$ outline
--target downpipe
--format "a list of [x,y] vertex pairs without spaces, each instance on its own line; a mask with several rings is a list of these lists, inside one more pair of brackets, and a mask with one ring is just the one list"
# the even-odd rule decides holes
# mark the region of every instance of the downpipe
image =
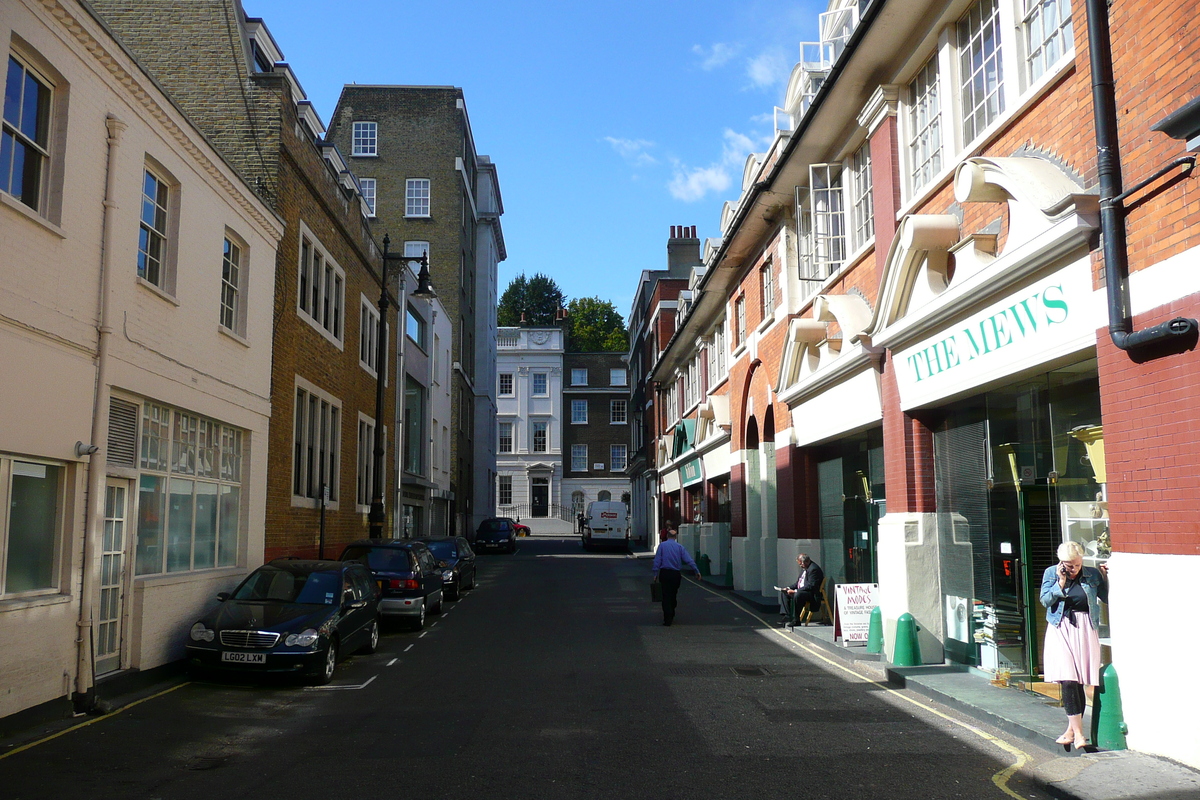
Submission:
[[[1087,19],[1100,196],[1100,227],[1108,303],[1109,329],[1110,338],[1117,347],[1126,352],[1153,347],[1169,348],[1171,341],[1184,345],[1188,338],[1195,340],[1200,327],[1195,319],[1180,317],[1140,331],[1134,331],[1129,296],[1127,247],[1124,200],[1130,193],[1122,193],[1118,136],[1118,118],[1116,109],[1107,0],[1085,0]],[[1186,163],[1188,175],[1196,162],[1192,156],[1176,161],[1136,187],[1134,191],[1144,187],[1176,166]]]

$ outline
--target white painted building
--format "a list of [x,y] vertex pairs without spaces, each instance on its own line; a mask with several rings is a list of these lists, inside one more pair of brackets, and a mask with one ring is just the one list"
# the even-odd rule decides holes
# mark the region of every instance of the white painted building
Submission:
[[228,590],[262,559],[272,343],[274,267],[282,225],[82,4],[21,1],[0,4],[0,36],[8,49],[6,97],[22,92],[21,111],[5,112],[4,130],[27,160],[24,172],[0,167],[0,402],[5,422],[0,429],[0,684],[0,716],[74,697],[81,708],[91,699],[95,678],[153,668],[180,657],[187,629],[219,590]]
[[564,334],[559,327],[499,328],[497,343],[497,415],[496,420],[497,452],[496,513],[503,516],[529,518],[559,517],[564,513],[552,499],[560,497],[563,472],[562,457],[562,411]]

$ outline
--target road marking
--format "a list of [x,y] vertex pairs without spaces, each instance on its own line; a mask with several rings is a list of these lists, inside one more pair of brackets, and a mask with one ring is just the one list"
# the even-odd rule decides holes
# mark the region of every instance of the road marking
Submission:
[[388,662],[386,666],[390,667],[391,666],[395,664],[398,660],[398,658],[393,658],[392,660]]
[[362,684],[354,685],[337,685],[315,686],[304,687],[306,691],[341,690],[359,690],[363,689],[372,683],[378,676],[374,675]]
[[415,644],[409,644],[405,649],[403,652],[407,652],[413,648]]
[[423,638],[427,635],[429,631],[425,630],[420,634],[418,638]]
[[111,718],[140,704],[167,694],[190,684],[190,680],[121,707],[103,716],[99,716],[56,733],[13,749],[0,755],[0,760],[16,754],[57,738],[64,735],[104,720]]
[[767,629],[804,650],[810,655],[862,681],[873,684],[889,694],[973,733],[1016,758],[1013,764],[992,776],[992,782],[1005,794],[1017,800],[1025,799],[1007,785],[1010,778],[1030,761],[1030,755],[1005,741],[969,724],[903,694],[886,683],[868,679],[841,663],[825,655],[793,634],[775,627],[752,611],[735,602],[732,598],[719,593],[696,580],[688,578],[691,582],[708,592],[728,602],[760,622]]
[[429,625],[430,630],[431,629],[437,625],[439,623],[435,621]]

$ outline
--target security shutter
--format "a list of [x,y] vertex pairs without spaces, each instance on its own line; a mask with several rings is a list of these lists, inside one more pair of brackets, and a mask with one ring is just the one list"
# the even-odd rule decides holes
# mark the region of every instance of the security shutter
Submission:
[[133,468],[137,467],[137,428],[139,407],[135,404],[114,398],[110,398],[107,462],[110,466]]

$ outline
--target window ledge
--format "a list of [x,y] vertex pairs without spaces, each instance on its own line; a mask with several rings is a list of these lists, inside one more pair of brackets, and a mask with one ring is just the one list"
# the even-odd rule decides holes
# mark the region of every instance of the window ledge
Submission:
[[379,158],[379,153],[360,153],[356,154],[352,153],[350,158]]
[[[294,508],[307,508],[316,510],[320,510],[320,502],[318,498],[311,498],[302,496],[292,495],[290,505]],[[336,511],[340,509],[340,501],[336,501],[330,500],[325,506],[326,511]]]
[[405,214],[405,219],[430,219],[432,215],[428,214]]
[[609,423],[610,425],[619,426],[623,426],[629,424],[626,422],[614,421]]
[[221,567],[199,570],[184,571],[169,573],[158,573],[135,576],[135,582],[143,587],[153,587],[164,586],[201,581],[208,581],[229,576],[243,575],[248,571],[244,568],[233,566],[231,567]]
[[51,233],[61,239],[66,239],[67,235],[63,229],[42,216],[19,200],[5,192],[0,191],[0,205],[10,208]]
[[218,332],[236,342],[242,346],[248,348],[251,346],[249,341],[242,336],[222,325],[218,325]]
[[586,421],[581,422],[577,421],[573,421],[569,424],[574,425],[582,426],[590,424]]
[[172,295],[163,289],[139,276],[136,279],[137,283],[162,299],[177,307],[181,305],[179,301]]
[[761,333],[772,326],[776,322],[775,311],[773,310],[771,314],[763,319],[756,328],[756,332]]
[[69,603],[74,599],[72,595],[60,593],[22,597],[0,600],[0,613]]

